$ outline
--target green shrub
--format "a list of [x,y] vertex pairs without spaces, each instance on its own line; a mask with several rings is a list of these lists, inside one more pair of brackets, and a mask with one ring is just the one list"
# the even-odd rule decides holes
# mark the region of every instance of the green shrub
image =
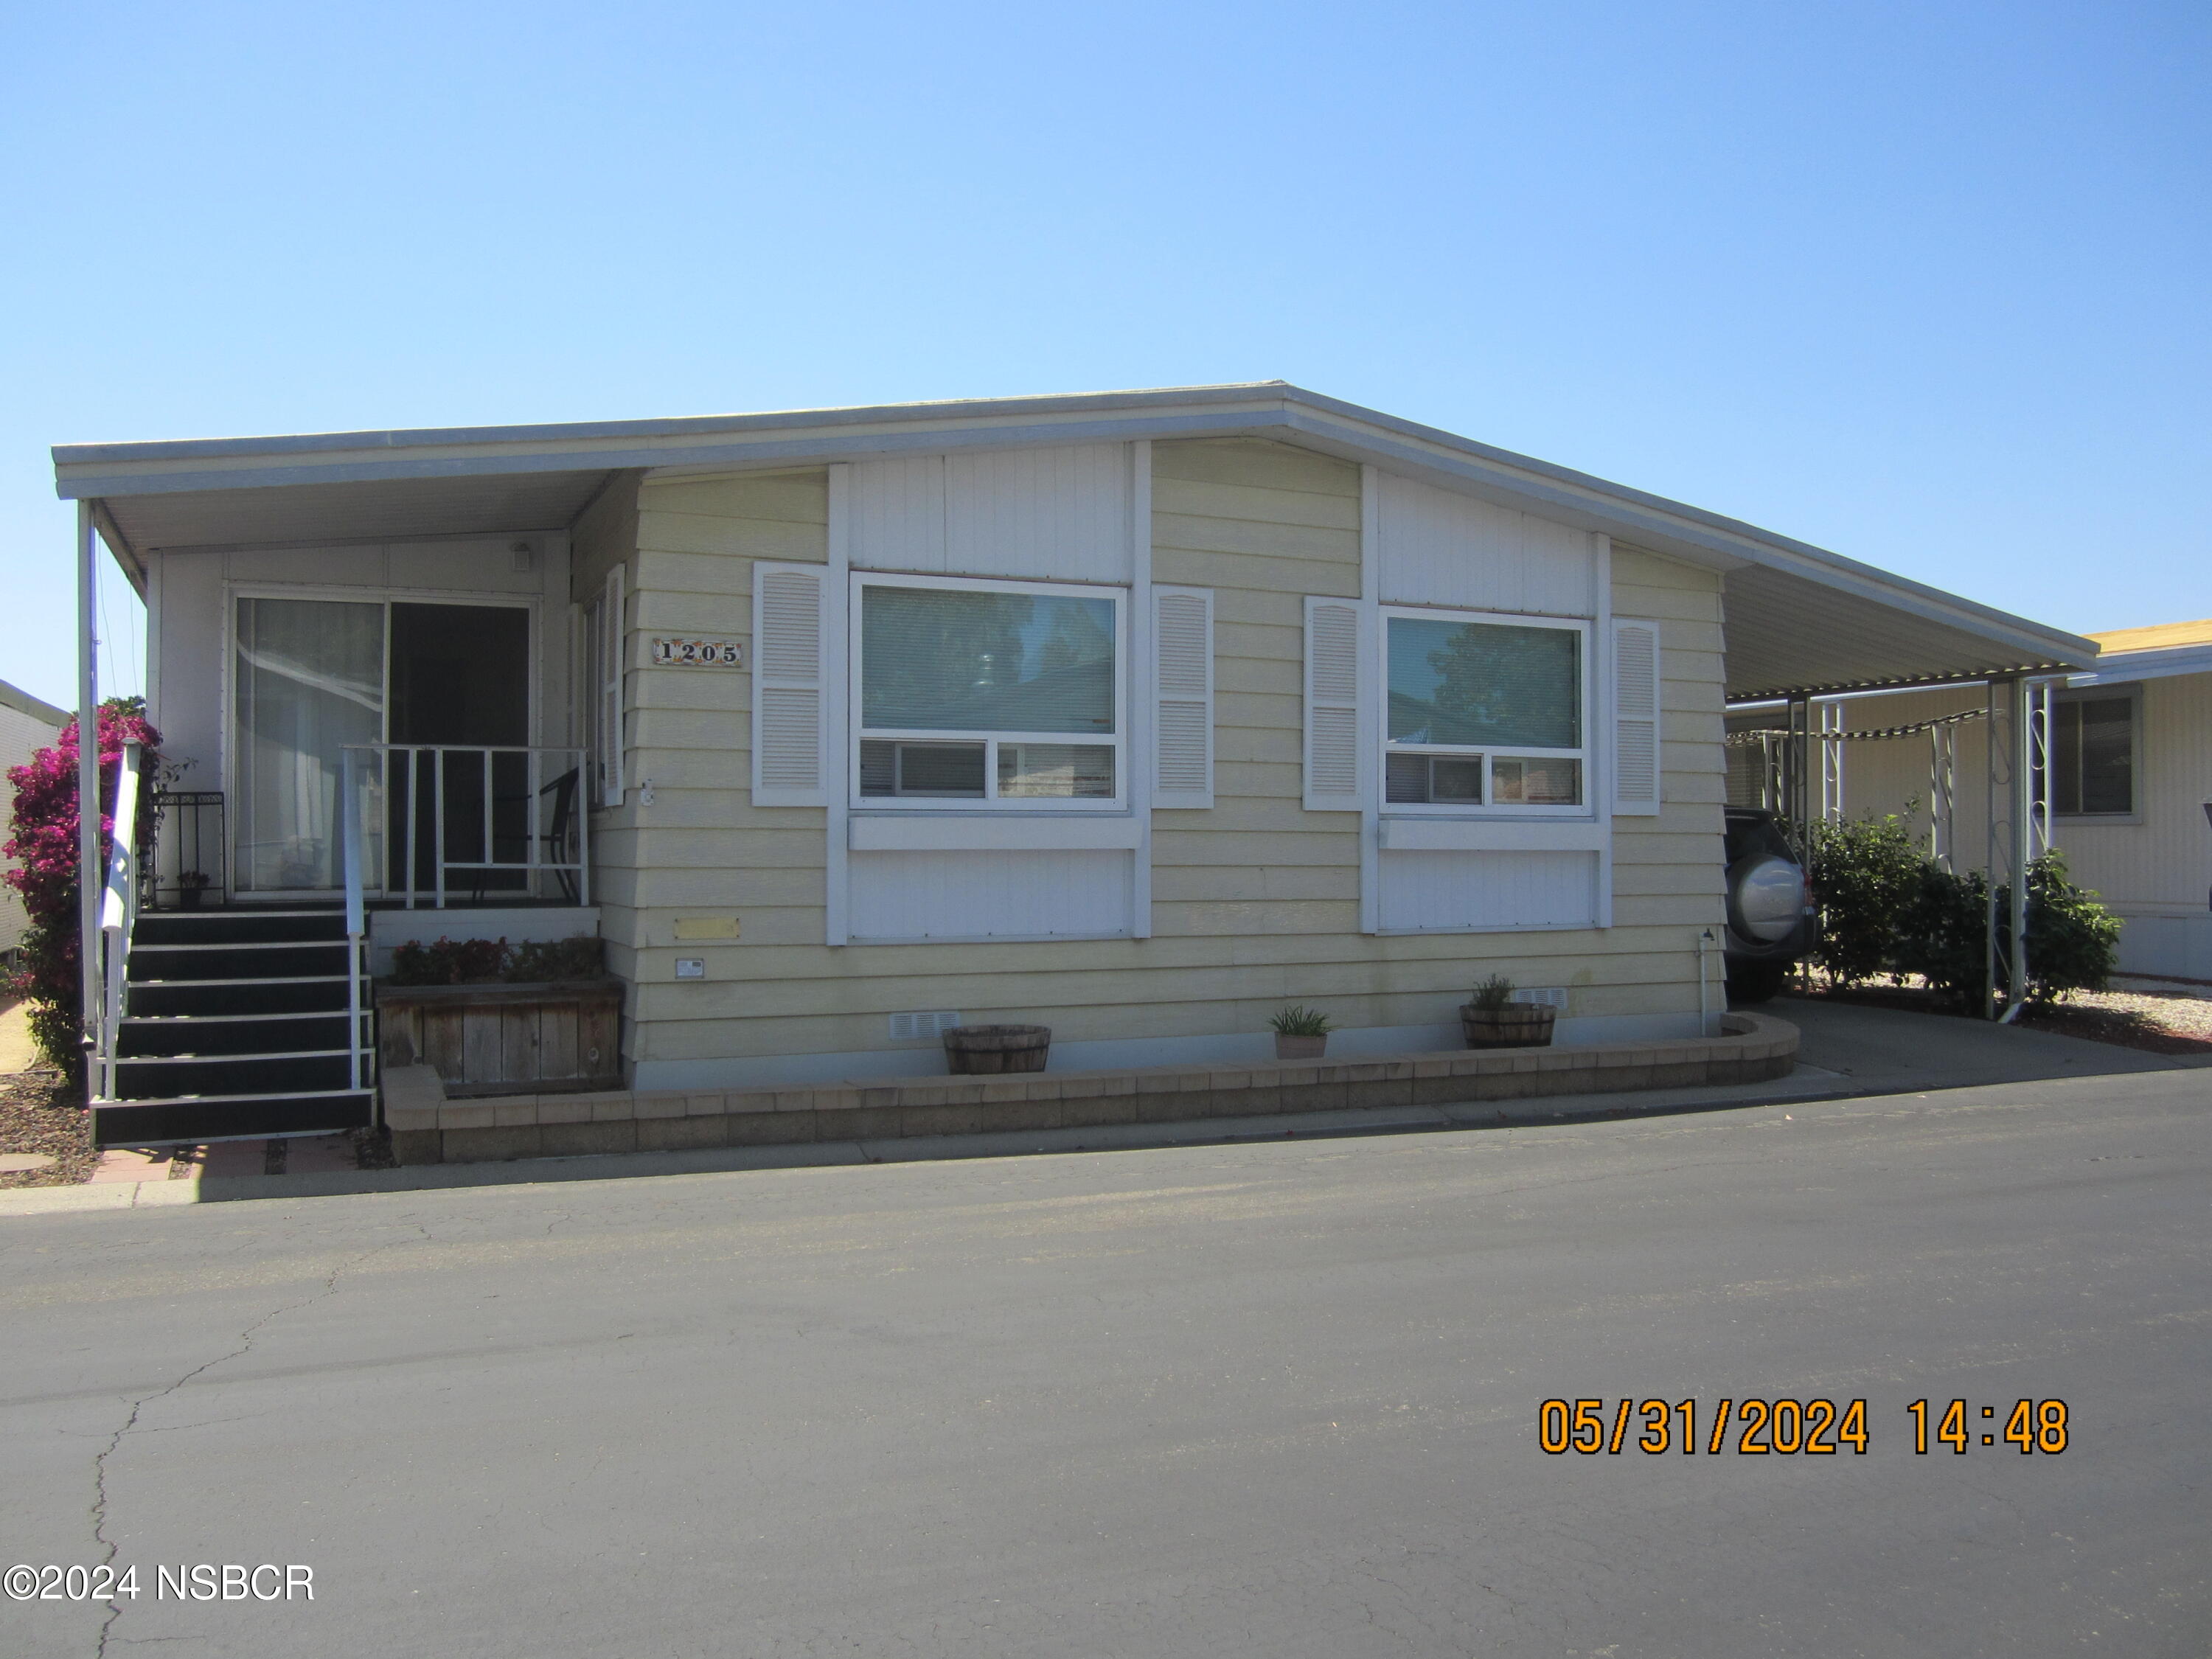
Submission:
[[2062,854],[2055,849],[2030,865],[2027,883],[2027,990],[2032,1000],[2050,1001],[2075,991],[2103,991],[2114,969],[2120,921],[2102,907],[2096,894],[2070,884]]
[[1839,823],[1818,823],[1811,827],[1808,874],[1822,912],[1822,936],[1813,960],[1838,982],[1853,986],[1893,971],[1899,919],[1918,896],[1923,870],[1932,866],[1926,854],[1915,844],[1903,817],[1893,815]]
[[526,943],[515,948],[503,977],[511,981],[526,983],[599,979],[605,976],[604,941],[595,935],[548,942]]
[[[1838,982],[1849,986],[1886,976],[1894,983],[1913,975],[1966,1007],[1979,1006],[1988,996],[1988,883],[1982,872],[1948,872],[1914,842],[1903,818],[1893,816],[1812,827],[1810,878],[1822,912],[1822,939],[1813,960]],[[2055,850],[2033,861],[2028,874],[2027,997],[2045,1002],[2076,991],[2102,989],[2113,969],[2119,923],[2088,893],[2068,883],[2063,855]],[[2012,953],[2008,927],[2010,889],[1999,887],[1997,990],[2010,994]]]
[[1319,1010],[1300,1006],[1286,1006],[1270,1018],[1269,1025],[1276,1035],[1291,1037],[1319,1037],[1327,1036],[1333,1028],[1331,1019]]
[[497,940],[441,939],[430,944],[410,943],[395,947],[391,983],[402,986],[524,983],[599,979],[605,976],[604,941],[593,936],[546,942],[531,942],[510,947],[503,938]]
[[402,986],[462,985],[495,982],[502,978],[512,953],[504,939],[452,940],[442,937],[428,945],[409,941],[394,948],[392,982]]

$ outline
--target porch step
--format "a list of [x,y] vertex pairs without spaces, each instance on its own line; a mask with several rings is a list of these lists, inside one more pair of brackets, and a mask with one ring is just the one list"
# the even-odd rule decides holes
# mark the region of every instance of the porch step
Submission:
[[134,980],[127,988],[126,1012],[132,1017],[181,1017],[344,1012],[348,1005],[348,978],[342,971],[309,977],[151,981]]
[[344,912],[337,909],[267,911],[232,909],[228,910],[141,912],[134,933],[134,952],[154,945],[312,942],[345,939]]
[[[125,1018],[118,1032],[119,1058],[198,1057],[344,1050],[348,1020],[343,1010],[276,1014],[262,1012],[222,1014],[137,1016]],[[365,1048],[373,1027],[367,1010],[363,1010],[359,1042]]]
[[[353,1055],[344,1049],[311,1052],[170,1056],[118,1060],[116,1069],[116,1093],[122,1101],[258,1095],[283,1091],[315,1091],[350,1089],[353,1082]],[[364,1054],[362,1071],[367,1076],[371,1066]]]
[[94,1144],[104,1146],[153,1145],[335,1131],[370,1126],[374,1112],[372,1091],[341,1089],[216,1097],[184,1096],[163,1099],[92,1102]]
[[129,968],[131,982],[312,977],[345,972],[351,946],[342,938],[330,941],[274,943],[256,941],[132,944]]

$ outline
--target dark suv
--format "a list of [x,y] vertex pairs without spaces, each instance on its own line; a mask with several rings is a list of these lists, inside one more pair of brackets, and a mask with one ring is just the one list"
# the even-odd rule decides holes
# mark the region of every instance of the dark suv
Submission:
[[1767,1001],[1781,989],[1793,964],[1815,949],[1819,937],[1818,911],[1805,872],[1771,811],[1729,806],[1724,814],[1726,921],[1724,953],[1728,996],[1732,1002],[1752,1003]]

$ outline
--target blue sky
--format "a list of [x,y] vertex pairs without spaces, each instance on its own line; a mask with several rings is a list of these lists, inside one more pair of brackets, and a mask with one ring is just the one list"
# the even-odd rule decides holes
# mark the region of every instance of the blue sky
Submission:
[[[70,513],[52,496],[52,442],[651,416],[1279,377],[1750,520],[2056,624],[2085,630],[2212,615],[2209,538],[2212,10],[2199,4],[1245,4],[753,6],[743,4],[87,4],[12,7],[1,24],[0,532],[12,602],[0,611],[0,676],[58,702],[70,698]],[[108,625],[126,647],[143,633],[117,580]]]

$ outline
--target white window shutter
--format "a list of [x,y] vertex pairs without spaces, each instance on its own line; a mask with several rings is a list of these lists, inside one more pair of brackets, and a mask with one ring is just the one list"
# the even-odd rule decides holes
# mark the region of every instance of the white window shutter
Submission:
[[1658,814],[1662,801],[1661,679],[1659,629],[1656,622],[1620,619],[1613,623],[1613,699],[1615,736],[1613,763],[1613,812],[1625,815]]
[[752,801],[760,806],[827,805],[833,770],[823,725],[826,705],[824,614],[829,578],[824,566],[757,563],[754,571]]
[[1358,810],[1362,805],[1360,758],[1361,608],[1353,601],[1309,597],[1305,602],[1305,708],[1304,805],[1308,811]]
[[1210,808],[1213,804],[1212,772],[1213,690],[1212,595],[1210,590],[1157,586],[1154,592],[1153,684],[1157,700],[1152,805],[1157,808]]
[[624,656],[626,638],[623,566],[618,563],[607,573],[598,611],[599,634],[596,653],[600,681],[596,691],[598,701],[596,734],[600,750],[599,765],[602,803],[609,807],[621,805],[624,793]]

